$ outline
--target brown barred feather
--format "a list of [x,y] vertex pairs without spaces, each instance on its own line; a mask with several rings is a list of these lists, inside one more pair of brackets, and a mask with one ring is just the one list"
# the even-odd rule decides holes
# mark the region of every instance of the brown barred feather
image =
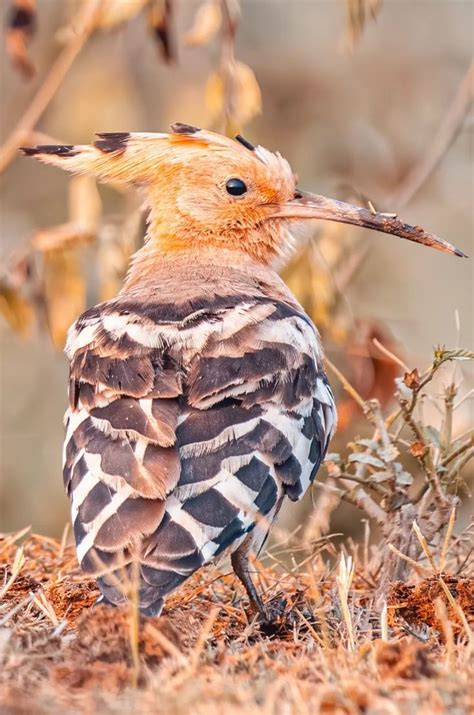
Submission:
[[164,501],[154,499],[130,498],[121,505],[113,516],[105,522],[96,535],[94,541],[96,547],[105,551],[116,552],[124,548],[130,548],[141,541],[144,537],[155,532],[159,525],[165,512],[165,506]]
[[167,400],[147,398],[139,401],[130,397],[121,397],[104,406],[91,409],[90,414],[96,420],[101,420],[101,428],[106,432],[112,434],[118,438],[135,439],[142,437],[163,447],[172,446],[175,442],[175,432],[178,414],[178,403]]

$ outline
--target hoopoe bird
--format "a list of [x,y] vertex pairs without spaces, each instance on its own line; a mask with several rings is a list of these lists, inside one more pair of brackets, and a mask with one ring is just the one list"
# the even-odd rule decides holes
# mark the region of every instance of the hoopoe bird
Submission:
[[25,146],[23,153],[72,172],[94,175],[101,181],[122,182],[142,188],[149,213],[146,241],[134,256],[120,295],[85,311],[70,329],[66,349],[70,362],[69,405],[65,418],[64,483],[70,499],[78,559],[84,571],[96,577],[104,602],[119,605],[127,601],[126,582],[136,567],[139,604],[143,614],[159,615],[166,597],[201,567],[227,554],[253,605],[264,619],[270,616],[251,578],[248,555],[260,550],[285,499],[300,500],[312,482],[325,455],[336,424],[335,401],[324,371],[323,356],[317,329],[274,270],[292,252],[292,225],[300,220],[321,219],[343,222],[398,235],[461,256],[461,251],[418,227],[404,225],[392,215],[378,213],[298,190],[292,169],[283,157],[236,136],[236,140],[183,124],[174,124],[169,134],[123,133],[100,134],[93,146]]

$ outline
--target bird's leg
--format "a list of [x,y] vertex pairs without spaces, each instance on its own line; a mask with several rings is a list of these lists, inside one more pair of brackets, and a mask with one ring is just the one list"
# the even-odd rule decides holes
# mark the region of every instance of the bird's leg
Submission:
[[251,538],[247,538],[231,556],[231,562],[234,572],[244,586],[252,605],[265,621],[270,621],[269,616],[255,585],[251,577],[249,565],[249,553],[251,542]]

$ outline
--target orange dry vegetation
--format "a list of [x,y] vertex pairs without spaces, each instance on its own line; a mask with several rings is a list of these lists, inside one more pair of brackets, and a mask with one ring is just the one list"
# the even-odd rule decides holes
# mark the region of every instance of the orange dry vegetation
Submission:
[[[401,617],[409,624],[416,626],[422,624],[438,630],[442,634],[444,629],[440,619],[440,613],[436,606],[437,600],[443,596],[443,589],[439,577],[433,576],[416,585],[397,582],[392,585],[388,597],[388,603],[391,608],[389,622],[395,626]],[[457,604],[465,615],[468,623],[474,624],[474,578],[452,576],[443,573],[441,576],[443,581],[448,587]],[[461,635],[463,631],[463,624],[460,620],[457,612],[448,604],[449,618],[454,634]]]
[[374,604],[373,592],[359,566],[356,570],[348,600],[354,648],[343,615],[335,577],[316,556],[298,572],[258,566],[258,578],[268,600],[285,601],[284,614],[273,627],[263,626],[247,609],[247,600],[233,576],[209,569],[195,575],[169,601],[161,618],[139,618],[133,608],[115,609],[93,605],[98,594],[95,584],[80,573],[71,547],[52,539],[34,535],[27,537],[19,551],[22,535],[0,537],[0,659],[0,710],[7,715],[61,713],[246,713],[270,715],[289,712],[328,715],[469,713],[469,654],[471,647],[466,624],[474,622],[474,578],[442,575],[457,608],[449,604],[437,575],[413,584],[392,583],[388,600],[388,641],[381,638],[382,615]]

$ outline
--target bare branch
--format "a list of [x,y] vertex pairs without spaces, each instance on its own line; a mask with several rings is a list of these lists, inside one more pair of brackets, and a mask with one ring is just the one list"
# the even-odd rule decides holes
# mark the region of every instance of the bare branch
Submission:
[[367,408],[367,404],[361,396],[355,389],[348,381],[345,377],[333,363],[325,355],[325,364],[338,379],[341,383],[343,387],[350,395],[359,406],[365,414]]

